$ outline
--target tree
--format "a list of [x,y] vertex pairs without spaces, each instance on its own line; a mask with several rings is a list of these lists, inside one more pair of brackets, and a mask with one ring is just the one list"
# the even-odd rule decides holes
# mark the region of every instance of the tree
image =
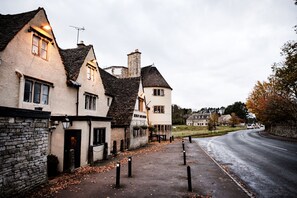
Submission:
[[241,122],[241,120],[235,113],[231,113],[231,117],[230,122],[232,127],[234,127]]
[[233,104],[226,107],[228,108],[226,108],[224,113],[225,115],[235,113],[236,115],[237,116],[241,119],[245,121],[247,120],[248,110],[246,107],[246,104],[245,104],[241,102],[236,102]]
[[175,125],[181,125],[186,124],[186,120],[192,112],[192,110],[191,109],[183,108],[179,107],[179,106],[175,104],[173,105],[172,106],[172,124]]
[[215,113],[211,113],[210,116],[208,123],[208,130],[213,131],[211,130],[216,130],[216,127],[218,123],[218,119],[219,117],[218,113],[214,112]]

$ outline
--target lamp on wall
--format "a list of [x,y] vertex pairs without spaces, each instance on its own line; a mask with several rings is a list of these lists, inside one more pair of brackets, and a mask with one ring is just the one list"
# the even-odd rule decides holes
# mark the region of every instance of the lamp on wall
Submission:
[[63,127],[64,129],[68,129],[70,126],[70,121],[68,117],[67,116],[66,114],[65,117],[65,118],[62,122]]

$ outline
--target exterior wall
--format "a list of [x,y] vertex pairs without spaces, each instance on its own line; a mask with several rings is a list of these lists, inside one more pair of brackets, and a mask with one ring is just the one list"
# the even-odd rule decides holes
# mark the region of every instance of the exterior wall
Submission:
[[[149,119],[148,117],[149,125],[172,125],[172,121],[171,102],[171,89],[158,87],[145,87],[144,89],[146,100],[150,109],[148,113]],[[154,96],[153,94],[153,90],[155,89],[164,89],[164,96]],[[154,106],[161,106],[159,105],[164,106],[164,114],[162,113],[154,113]],[[171,136],[171,130],[166,133],[167,137]]]
[[[76,102],[67,96],[73,91],[66,88],[66,79],[65,70],[58,51],[58,46],[53,39],[53,42],[48,44],[48,60],[45,60],[31,53],[32,39],[33,32],[27,32],[31,25],[39,27],[43,24],[49,24],[42,9],[29,23],[22,28],[18,34],[14,37],[1,54],[2,63],[0,67],[0,95],[5,97],[1,97],[0,105],[10,107],[16,107],[20,108],[33,109],[36,107],[41,107],[45,111],[50,111],[54,114],[65,114],[76,110],[71,105]],[[23,102],[24,88],[24,75],[45,81],[53,84],[49,91],[49,104],[45,105]],[[50,30],[47,34],[54,38],[52,33]]]
[[25,116],[23,110],[13,110],[18,114],[12,115],[12,111],[7,109],[4,116],[1,107],[0,110],[0,165],[0,197],[8,197],[18,195],[24,192],[32,189],[37,186],[47,182],[47,164],[48,134],[48,125],[50,114],[49,112],[37,112],[39,116],[37,116],[35,111],[27,112]]
[[[79,115],[83,115],[102,116],[106,116],[108,111],[109,107],[107,104],[107,97],[109,97],[105,95],[104,87],[98,69],[96,69],[96,72],[94,76],[94,81],[87,79],[87,72],[88,64],[92,64],[95,68],[99,68],[98,67],[96,63],[92,63],[91,60],[95,59],[95,56],[93,50],[90,50],[80,70],[80,72],[77,81],[81,84],[79,96]],[[96,110],[86,110],[85,107],[85,97],[84,93],[87,92],[92,94],[97,95],[98,95],[98,97],[96,101]],[[76,95],[71,96],[76,98]],[[111,101],[111,96],[110,99]]]
[[297,126],[295,125],[285,124],[287,125],[276,124],[271,126],[269,132],[274,135],[285,137],[292,138],[297,138]]
[[[59,122],[59,123],[53,131],[52,131],[50,139],[51,144],[51,148],[50,153],[51,153],[57,156],[59,161],[58,168],[59,171],[63,171],[64,161],[64,144],[65,130],[64,130],[61,122]],[[72,124],[67,130],[81,130],[81,147],[80,166],[84,166],[88,165],[89,137],[90,130],[89,125],[87,121],[73,121]],[[111,132],[110,126],[110,122],[95,121],[91,121],[91,134],[90,145],[93,145],[93,134],[94,128],[106,128],[106,142],[110,142]],[[94,157],[94,161],[103,159],[103,146],[95,146],[94,149],[93,153]],[[107,152],[110,153],[110,147]]]
[[[125,128],[112,128],[111,131],[111,140],[109,144],[110,145],[108,145],[111,150],[113,149],[113,142],[116,141],[117,143],[117,150],[118,152],[120,150],[120,146],[121,140],[124,140],[124,144],[125,143],[127,142],[125,132]],[[124,148],[126,147],[125,145]]]

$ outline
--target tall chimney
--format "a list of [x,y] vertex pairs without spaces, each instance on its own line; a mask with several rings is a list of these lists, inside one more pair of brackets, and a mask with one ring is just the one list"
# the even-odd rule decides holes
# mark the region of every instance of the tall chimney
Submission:
[[128,57],[128,77],[139,77],[141,74],[141,52],[137,51],[139,50],[137,48],[135,51],[127,55]]

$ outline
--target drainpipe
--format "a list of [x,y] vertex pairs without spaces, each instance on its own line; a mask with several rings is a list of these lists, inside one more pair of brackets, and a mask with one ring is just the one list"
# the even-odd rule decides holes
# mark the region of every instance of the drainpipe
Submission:
[[93,163],[93,152],[92,154],[93,150],[91,144],[90,146],[91,140],[92,124],[92,122],[91,117],[88,121],[89,129],[89,134],[88,149],[88,163],[91,164]]
[[24,77],[22,73],[18,70],[16,68],[15,72],[16,74],[19,78],[19,95],[18,100],[19,98],[18,103],[18,108],[22,108],[23,101],[24,89]]
[[77,86],[77,96],[76,109],[76,116],[78,116],[79,110],[79,86]]

